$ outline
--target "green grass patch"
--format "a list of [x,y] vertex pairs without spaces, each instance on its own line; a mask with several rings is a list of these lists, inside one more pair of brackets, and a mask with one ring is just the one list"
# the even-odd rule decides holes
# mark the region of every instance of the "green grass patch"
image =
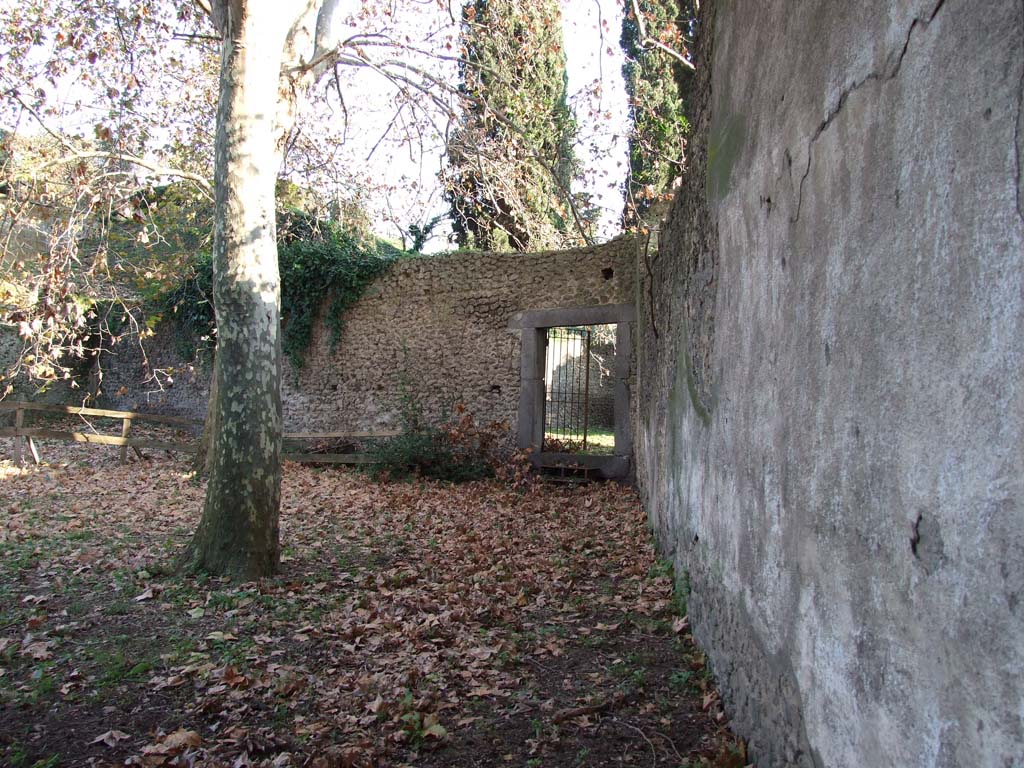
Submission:
[[[571,452],[598,455],[614,455],[615,444],[613,428],[588,428],[585,446],[581,433],[554,429],[545,431],[545,441],[555,440]],[[550,450],[547,446],[544,450]]]

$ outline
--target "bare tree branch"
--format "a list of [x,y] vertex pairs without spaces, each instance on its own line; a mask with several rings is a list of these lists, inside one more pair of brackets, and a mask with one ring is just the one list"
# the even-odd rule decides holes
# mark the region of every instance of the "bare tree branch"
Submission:
[[632,6],[634,14],[636,18],[639,31],[640,45],[645,48],[654,47],[670,55],[680,61],[683,65],[691,70],[695,70],[694,64],[684,55],[667,45],[653,38],[647,36],[646,27],[643,16],[640,10],[638,0],[632,0]]
[[146,169],[160,176],[171,176],[191,181],[201,188],[212,200],[212,188],[208,180],[198,174],[158,164],[132,155],[122,153],[101,151],[84,151],[74,150],[69,154],[45,163],[39,167],[39,171],[52,167],[77,160],[96,159],[107,159],[127,162]]
[[173,35],[173,39],[184,40],[198,40],[211,41],[221,43],[223,38],[215,35],[196,34],[175,32]]
[[195,5],[205,14],[212,19],[213,17],[213,10],[211,5],[208,0],[195,0]]

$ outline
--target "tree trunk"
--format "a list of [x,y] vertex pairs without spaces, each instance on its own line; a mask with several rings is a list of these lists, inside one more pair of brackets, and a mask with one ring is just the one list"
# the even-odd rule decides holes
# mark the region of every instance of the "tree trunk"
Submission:
[[279,289],[274,208],[274,185],[280,161],[275,133],[282,51],[289,25],[273,0],[234,0],[214,4],[214,15],[223,35],[215,162],[214,294],[218,334],[210,415],[212,422],[208,485],[201,522],[181,561],[182,568],[249,580],[275,572],[279,564],[280,463],[282,420],[280,389]]
[[212,453],[210,449],[213,434],[216,430],[216,420],[217,412],[215,406],[217,401],[216,388],[216,376],[212,375],[208,398],[207,414],[197,451],[192,463],[192,467],[196,480],[204,479],[210,475],[212,462]]

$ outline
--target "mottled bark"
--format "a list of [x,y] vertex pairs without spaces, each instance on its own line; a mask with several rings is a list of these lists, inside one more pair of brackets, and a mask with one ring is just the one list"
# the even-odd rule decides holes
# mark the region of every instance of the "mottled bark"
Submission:
[[217,121],[215,170],[214,295],[218,333],[210,417],[212,421],[208,484],[202,520],[182,560],[183,567],[250,580],[276,571],[280,557],[278,527],[282,417],[280,395],[279,288],[274,209],[274,185],[280,161],[275,127],[283,45],[290,25],[272,3],[237,1],[219,5],[217,18],[224,36]]
[[212,462],[212,453],[210,449],[212,442],[212,437],[216,430],[217,413],[216,404],[217,400],[216,375],[211,378],[207,414],[197,451],[192,464],[192,469],[197,478],[205,478],[209,476]]
[[213,0],[208,4],[211,18],[223,38],[215,158],[214,296],[218,341],[207,429],[209,446],[204,467],[209,477],[201,523],[180,560],[182,569],[250,579],[274,573],[279,565],[280,464],[282,420],[280,393],[279,283],[274,207],[274,187],[286,138],[302,98],[318,77],[331,68],[338,46],[332,22],[339,0]]

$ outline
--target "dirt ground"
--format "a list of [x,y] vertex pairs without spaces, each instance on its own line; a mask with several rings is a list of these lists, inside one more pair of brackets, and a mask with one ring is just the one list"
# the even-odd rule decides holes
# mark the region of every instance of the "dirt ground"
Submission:
[[198,521],[203,492],[181,460],[163,454],[122,467],[115,448],[42,443],[43,465],[20,469],[0,460],[0,763],[9,766],[377,766],[650,766],[739,768],[747,763],[742,742],[731,735],[703,655],[694,645],[685,618],[685,595],[674,592],[672,570],[656,558],[642,512],[632,491],[609,484],[570,488],[542,485],[516,490],[491,481],[457,485],[428,482],[382,483],[355,471],[286,465],[281,520],[282,574],[254,584],[178,577],[170,566]]

